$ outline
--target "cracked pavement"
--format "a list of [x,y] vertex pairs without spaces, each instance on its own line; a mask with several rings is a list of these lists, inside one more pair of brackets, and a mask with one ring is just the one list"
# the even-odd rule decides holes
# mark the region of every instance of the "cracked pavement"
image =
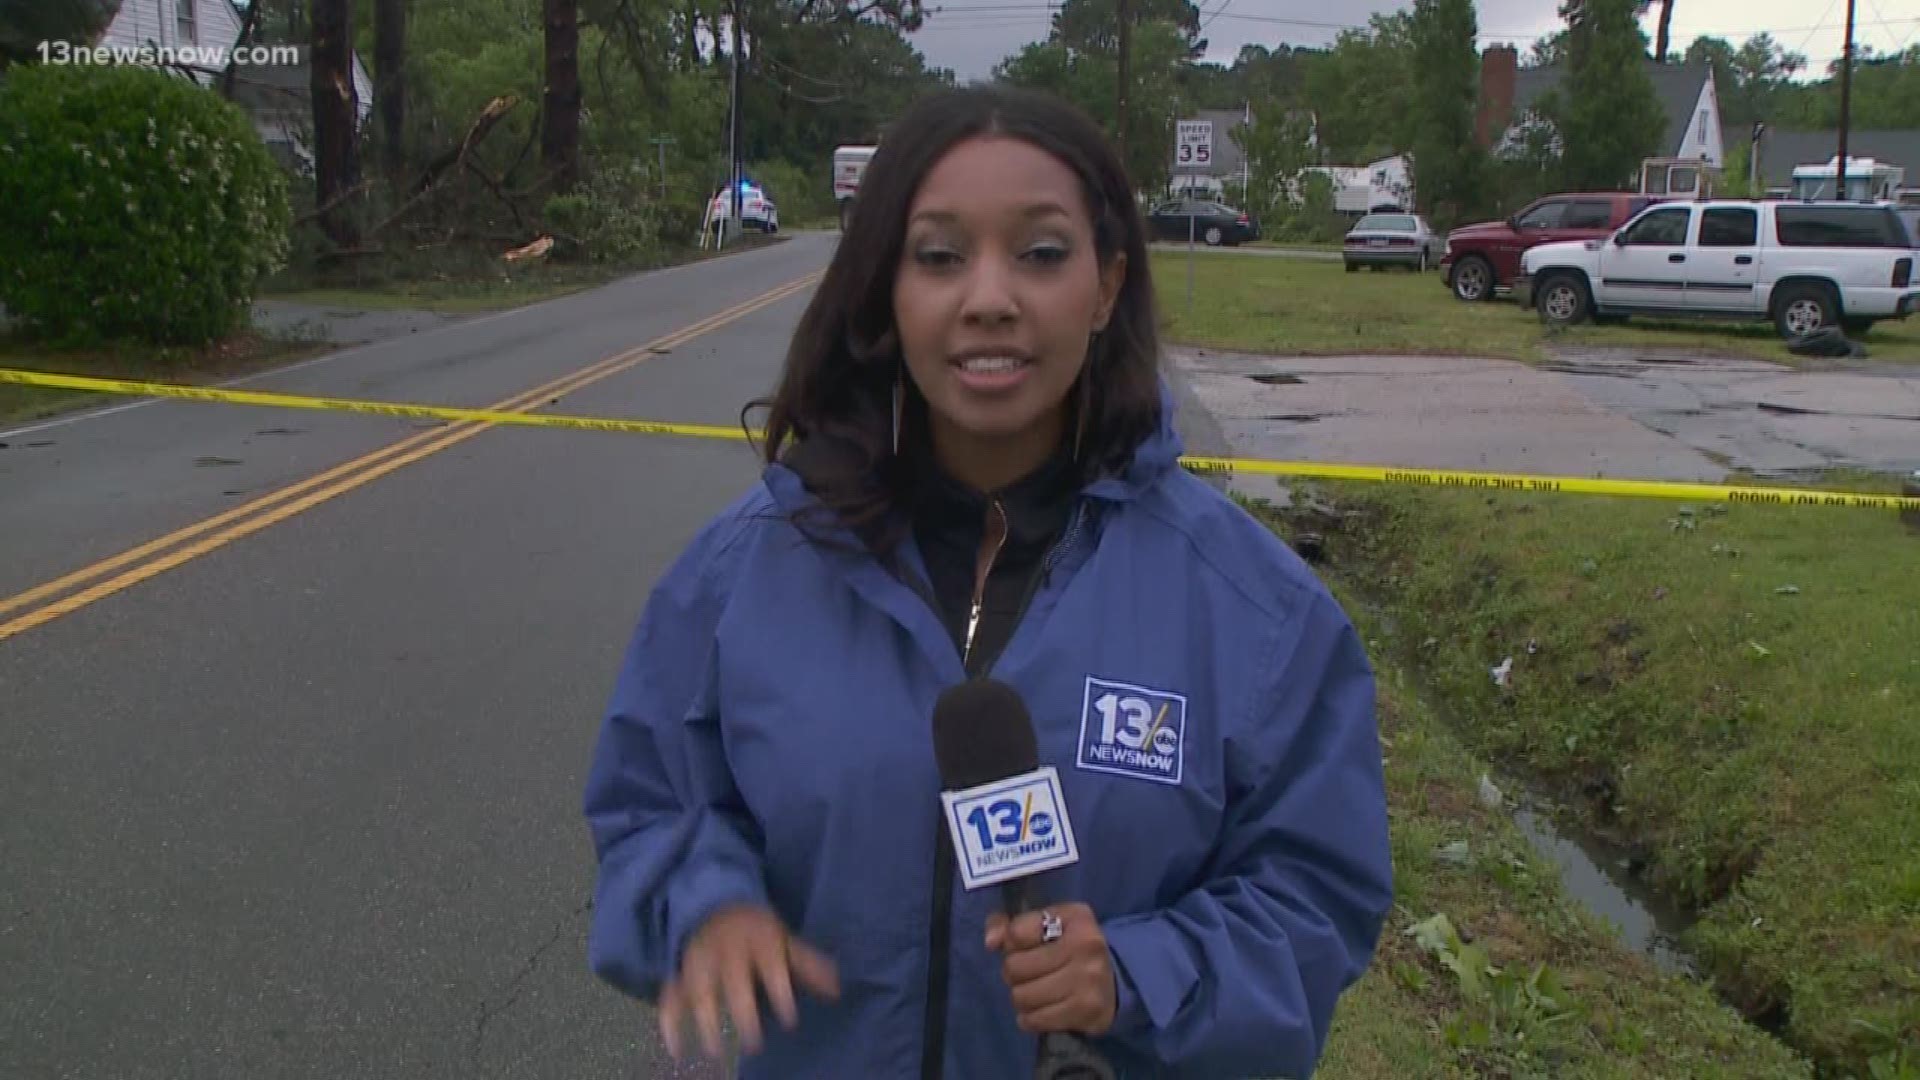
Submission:
[[1217,419],[1235,453],[1250,457],[1578,476],[1718,482],[1736,468],[1780,479],[1835,467],[1903,473],[1920,467],[1920,369],[1871,362],[1800,369],[1760,361],[1608,350],[1566,350],[1538,368],[1506,360],[1405,356],[1277,357],[1177,346],[1168,350],[1170,364],[1192,383],[1193,393]]

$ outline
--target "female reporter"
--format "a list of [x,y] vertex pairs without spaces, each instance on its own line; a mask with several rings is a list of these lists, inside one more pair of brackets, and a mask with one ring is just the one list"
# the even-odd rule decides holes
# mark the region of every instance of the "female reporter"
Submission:
[[[848,228],[795,333],[766,421],[764,480],[707,526],[653,590],[618,681],[584,796],[600,864],[589,959],[603,979],[659,1005],[664,1036],[678,1055],[689,1027],[715,1053],[723,1015],[743,1038],[746,1077],[997,1078],[1032,1074],[1038,1032],[1083,1032],[1125,1076],[1307,1076],[1320,1055],[1338,996],[1367,966],[1392,896],[1372,673],[1351,623],[1314,575],[1269,531],[1179,465],[1171,399],[1159,380],[1156,318],[1142,223],[1121,161],[1087,118],[1051,97],[970,88],[926,97],[900,118],[870,163]],[[999,918],[997,892],[960,890],[941,818],[929,715],[943,689],[987,673],[1017,689],[1031,710],[1043,764],[1058,768],[1080,861],[1048,875],[1057,940],[1042,940],[1042,917]]]

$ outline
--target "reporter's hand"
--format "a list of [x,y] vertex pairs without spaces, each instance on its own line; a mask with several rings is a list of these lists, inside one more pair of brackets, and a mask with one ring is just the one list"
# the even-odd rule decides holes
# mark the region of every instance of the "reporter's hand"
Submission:
[[790,934],[779,918],[767,909],[754,906],[735,906],[721,909],[699,928],[684,951],[679,976],[664,987],[658,1011],[662,1035],[668,1051],[678,1061],[682,1056],[681,1034],[690,1013],[696,1024],[707,1056],[717,1057],[722,1053],[721,1022],[722,998],[748,1053],[757,1053],[763,1044],[755,982],[764,989],[775,1014],[789,1031],[798,1023],[794,983],[819,996],[833,1000],[840,992],[834,965],[827,957]]
[[1003,977],[1011,991],[1021,1030],[1035,1034],[1073,1032],[1093,1036],[1104,1034],[1113,1024],[1117,1009],[1117,991],[1111,955],[1095,914],[1085,903],[1050,904],[1047,909],[1062,922],[1062,936],[1051,942],[1042,941],[1043,915],[1031,911],[1011,920],[998,912],[990,916],[986,928],[986,947],[1004,953]]

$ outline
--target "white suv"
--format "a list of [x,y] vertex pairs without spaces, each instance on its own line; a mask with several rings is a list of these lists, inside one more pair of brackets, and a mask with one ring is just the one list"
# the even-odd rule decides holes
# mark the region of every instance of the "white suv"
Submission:
[[1586,320],[1617,321],[1631,315],[1682,316],[1715,319],[1770,319],[1789,340],[1838,323],[1858,333],[1880,319],[1904,318],[1920,309],[1919,254],[1895,210],[1888,205],[1830,202],[1728,201],[1659,204],[1642,212],[1604,241],[1553,242],[1526,251],[1515,292],[1550,325],[1568,325]]

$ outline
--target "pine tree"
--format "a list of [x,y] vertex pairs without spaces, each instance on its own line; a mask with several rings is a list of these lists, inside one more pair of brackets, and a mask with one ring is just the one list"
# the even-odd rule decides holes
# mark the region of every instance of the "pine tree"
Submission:
[[1569,190],[1621,190],[1637,173],[1641,161],[1659,151],[1668,122],[1646,70],[1648,42],[1635,19],[1635,0],[1585,0],[1566,9],[1569,23],[1566,77],[1538,110],[1556,125],[1562,140],[1561,182]]
[[1477,211],[1485,199],[1485,154],[1475,138],[1475,108],[1478,80],[1477,21],[1472,0],[1417,0],[1413,15],[1413,139],[1412,150],[1415,188],[1422,206],[1445,224]]

